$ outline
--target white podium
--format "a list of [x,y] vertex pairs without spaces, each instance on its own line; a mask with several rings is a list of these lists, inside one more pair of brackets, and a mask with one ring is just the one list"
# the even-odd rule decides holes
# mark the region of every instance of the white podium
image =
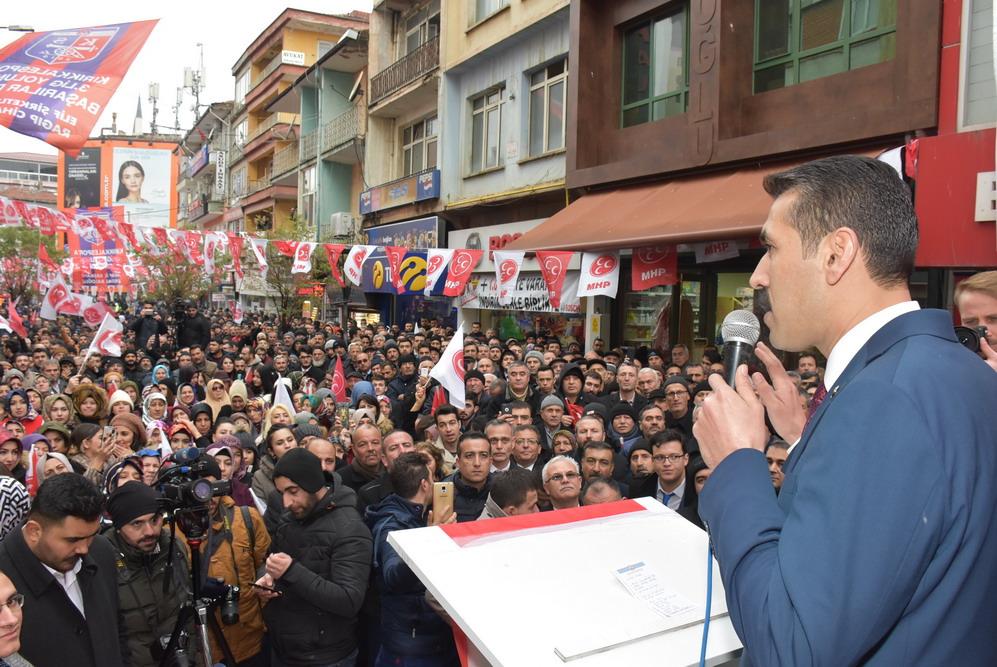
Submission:
[[[651,497],[561,511],[393,532],[388,541],[439,601],[487,663],[495,667],[594,667],[699,665],[706,597],[708,535]],[[707,665],[726,663],[740,655],[741,646],[729,618],[718,568],[713,561],[713,589]],[[640,590],[631,595],[619,571],[646,575],[628,584]]]

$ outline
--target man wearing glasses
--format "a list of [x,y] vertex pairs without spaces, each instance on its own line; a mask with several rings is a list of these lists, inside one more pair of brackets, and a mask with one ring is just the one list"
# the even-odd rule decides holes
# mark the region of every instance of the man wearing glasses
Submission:
[[22,667],[29,666],[28,662],[17,653],[20,648],[20,633],[23,617],[22,609],[25,599],[24,595],[18,593],[12,581],[0,571],[0,664],[4,664],[10,667]]
[[572,458],[561,455],[552,458],[542,469],[543,486],[549,497],[552,509],[557,510],[578,507],[581,488],[581,476],[578,463]]
[[686,467],[689,461],[683,434],[675,430],[669,429],[655,434],[650,440],[654,474],[643,480],[635,489],[631,497],[639,497],[652,496],[671,509],[676,511],[695,503],[696,497],[695,489],[691,485],[686,483]]
[[690,405],[690,394],[687,382],[682,376],[667,379],[664,387],[666,402],[666,428],[673,429],[680,431],[687,437],[691,436],[693,427]]
[[[65,474],[51,477],[40,486],[24,527],[9,533],[0,545],[0,569],[24,597],[22,655],[34,665],[70,665],[88,667],[118,667],[124,664],[122,657],[127,638],[120,623],[114,550],[106,538],[98,535],[103,499],[97,488],[79,474]],[[8,611],[0,611],[0,616],[7,617]]]

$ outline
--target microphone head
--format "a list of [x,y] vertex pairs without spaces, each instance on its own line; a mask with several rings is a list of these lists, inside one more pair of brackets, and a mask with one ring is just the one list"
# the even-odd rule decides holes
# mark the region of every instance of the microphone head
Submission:
[[732,342],[741,342],[753,346],[757,343],[761,330],[760,322],[753,312],[744,309],[731,311],[724,319],[721,326],[721,334],[725,343]]

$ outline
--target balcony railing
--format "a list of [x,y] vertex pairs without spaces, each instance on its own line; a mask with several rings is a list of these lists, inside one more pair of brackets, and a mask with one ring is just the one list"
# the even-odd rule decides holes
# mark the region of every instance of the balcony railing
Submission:
[[282,64],[282,54],[278,53],[264,68],[261,72],[252,78],[251,83],[251,87],[255,87],[274,71]]
[[341,114],[325,124],[322,128],[321,141],[321,150],[324,152],[338,147],[351,141],[361,134],[361,120],[363,116],[360,105],[355,105],[349,110]]
[[247,196],[255,193],[270,187],[272,183],[270,177],[266,177],[258,180],[250,180],[247,192]]
[[391,65],[371,78],[370,85],[370,103],[374,104],[413,81],[437,68],[439,63],[439,37],[435,37]]
[[45,174],[34,172],[28,172],[8,170],[0,170],[0,181],[34,184],[41,183],[55,185],[57,184],[57,176],[52,174]]
[[295,124],[296,119],[296,115],[289,113],[279,112],[272,114],[258,124],[256,128],[248,134],[247,140],[247,144],[279,124]]
[[300,155],[300,160],[303,162],[315,157],[317,148],[318,132],[314,130],[301,136],[299,141]]
[[296,169],[299,162],[299,143],[295,141],[275,152],[273,160],[273,174],[283,174]]

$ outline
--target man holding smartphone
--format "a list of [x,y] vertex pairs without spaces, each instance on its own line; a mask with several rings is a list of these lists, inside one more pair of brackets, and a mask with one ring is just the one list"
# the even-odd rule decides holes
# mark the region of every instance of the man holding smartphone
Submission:
[[274,667],[305,664],[326,667],[354,667],[357,655],[356,622],[367,589],[371,558],[371,536],[356,510],[356,494],[346,486],[336,485],[333,475],[323,472],[320,459],[306,449],[295,447],[278,460],[274,470],[274,483],[282,498],[284,508],[290,516],[274,531],[265,573],[253,588],[257,595],[269,601],[263,611],[272,642]]

